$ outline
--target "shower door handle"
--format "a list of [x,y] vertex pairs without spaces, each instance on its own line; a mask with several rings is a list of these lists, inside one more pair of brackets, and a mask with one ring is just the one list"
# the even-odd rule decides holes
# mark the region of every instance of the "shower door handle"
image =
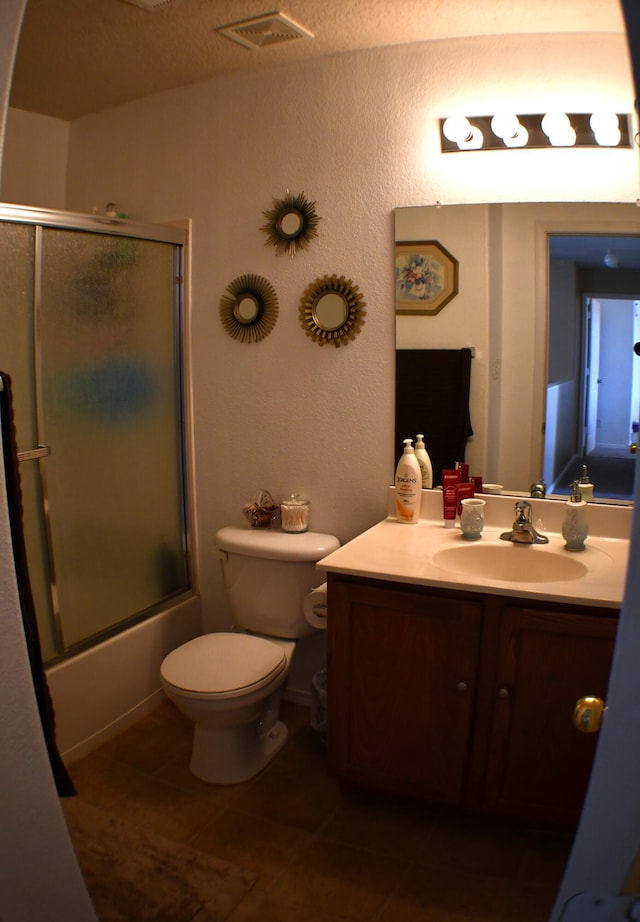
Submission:
[[39,445],[37,448],[25,451],[17,452],[17,457],[19,462],[34,460],[50,456],[51,452],[50,446],[45,446]]

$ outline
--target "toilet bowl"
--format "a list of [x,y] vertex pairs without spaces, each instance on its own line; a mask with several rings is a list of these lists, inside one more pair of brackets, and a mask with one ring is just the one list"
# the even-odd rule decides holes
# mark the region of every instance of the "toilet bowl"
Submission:
[[161,678],[166,695],[195,725],[190,771],[204,781],[220,784],[231,784],[247,780],[259,772],[286,742],[288,730],[278,718],[280,695],[288,673],[295,646],[294,641],[276,641],[247,634],[222,632],[204,635],[191,640],[168,655],[161,665]]
[[276,530],[254,530],[228,527],[217,532],[215,542],[221,557],[225,585],[238,631],[208,633],[184,644],[166,656],[159,670],[165,694],[195,724],[190,771],[204,781],[220,784],[234,784],[253,778],[278,752],[286,742],[288,730],[279,717],[280,702],[295,649],[295,640],[318,629],[305,617],[305,598],[318,582],[314,564],[340,545],[334,536],[311,533],[288,535]]

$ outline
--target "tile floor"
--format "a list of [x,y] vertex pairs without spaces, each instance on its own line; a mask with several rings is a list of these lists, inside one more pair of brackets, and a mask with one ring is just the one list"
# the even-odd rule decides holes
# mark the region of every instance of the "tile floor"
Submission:
[[168,701],[124,733],[69,767],[80,798],[108,814],[241,867],[257,877],[256,883],[231,912],[225,922],[486,922],[546,922],[573,838],[569,833],[494,822],[416,803],[344,788],[326,773],[323,740],[310,728],[308,709],[284,702],[282,715],[291,732],[285,748],[258,777],[238,786],[216,787],[197,780],[188,770],[192,727]]

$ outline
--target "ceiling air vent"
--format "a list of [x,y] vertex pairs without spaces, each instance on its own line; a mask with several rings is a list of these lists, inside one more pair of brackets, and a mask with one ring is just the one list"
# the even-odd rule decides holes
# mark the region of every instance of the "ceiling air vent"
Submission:
[[258,48],[287,43],[300,38],[314,38],[313,34],[281,13],[272,13],[258,17],[224,26],[217,29],[219,33],[249,49]]
[[125,0],[123,1],[150,12],[158,11],[167,7],[174,1],[172,0]]

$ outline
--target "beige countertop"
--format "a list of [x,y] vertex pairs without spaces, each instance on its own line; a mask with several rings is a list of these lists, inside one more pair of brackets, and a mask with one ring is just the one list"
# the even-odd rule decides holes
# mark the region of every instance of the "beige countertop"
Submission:
[[[535,528],[550,539],[547,545],[515,545],[500,539],[500,534],[513,526],[515,497],[483,495],[487,502],[484,531],[480,540],[472,542],[464,540],[459,527],[445,528],[442,519],[442,493],[424,490],[420,523],[412,525],[400,524],[393,514],[322,559],[317,566],[322,571],[410,584],[601,607],[620,607],[624,593],[632,512],[631,507],[588,504],[589,534],[584,552],[565,551],[561,528],[566,510],[564,501],[532,500]],[[507,560],[508,579],[493,576],[479,559],[481,554],[492,558],[496,552],[501,561]],[[579,573],[572,578],[564,578],[564,566]],[[443,559],[441,552],[457,549]],[[511,560],[516,576],[511,579]],[[390,491],[390,511],[394,508]]]

